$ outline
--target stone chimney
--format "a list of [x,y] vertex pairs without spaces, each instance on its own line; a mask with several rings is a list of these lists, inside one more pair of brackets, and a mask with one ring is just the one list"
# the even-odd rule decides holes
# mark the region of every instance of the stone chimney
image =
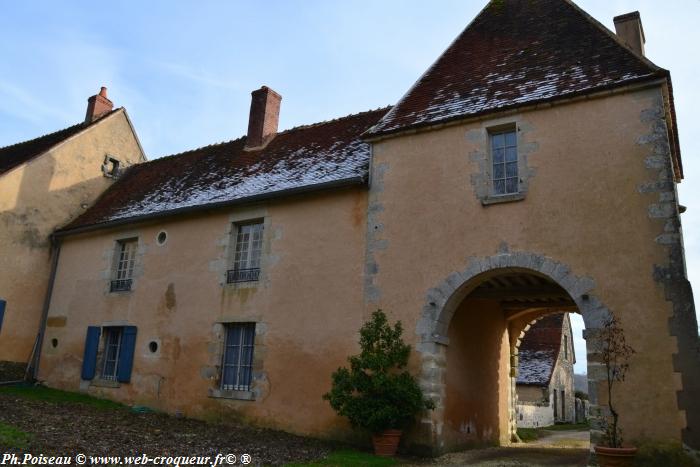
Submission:
[[90,123],[106,113],[111,111],[113,108],[113,103],[107,97],[107,88],[103,86],[99,93],[88,98],[88,103],[85,120],[86,123]]
[[644,46],[645,42],[645,38],[640,15],[638,11],[637,11],[614,17],[614,22],[617,36],[637,54],[643,56],[645,55]]
[[278,131],[280,105],[282,96],[266,86],[262,86],[261,88],[252,92],[246,148],[256,148],[261,147],[268,143]]

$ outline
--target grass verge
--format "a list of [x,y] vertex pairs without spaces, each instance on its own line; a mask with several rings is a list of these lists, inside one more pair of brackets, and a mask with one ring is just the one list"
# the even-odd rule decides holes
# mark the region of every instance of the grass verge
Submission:
[[587,430],[591,427],[587,421],[583,423],[571,424],[570,423],[562,424],[557,424],[542,428],[543,430],[552,431],[578,431]]
[[395,459],[381,457],[366,453],[352,450],[339,450],[333,452],[326,458],[308,463],[297,463],[287,464],[287,467],[326,467],[330,466],[349,467],[384,467],[397,465]]
[[44,386],[24,385],[15,385],[11,386],[4,386],[0,387],[0,394],[4,394],[21,397],[26,399],[37,400],[60,404],[65,403],[83,404],[100,409],[122,409],[126,406],[112,401],[97,398],[84,394],[59,390],[50,388]]
[[520,438],[523,442],[530,442],[539,439],[539,433],[538,429],[534,428],[518,428],[517,433]]
[[25,449],[28,445],[31,439],[31,435],[12,426],[2,422],[0,422],[0,445],[9,448]]

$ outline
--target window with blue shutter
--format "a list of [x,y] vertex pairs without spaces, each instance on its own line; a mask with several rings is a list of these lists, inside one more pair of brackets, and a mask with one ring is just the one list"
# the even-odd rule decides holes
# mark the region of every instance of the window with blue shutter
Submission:
[[226,325],[226,332],[225,343],[222,361],[222,367],[221,390],[228,390],[249,391],[252,378],[252,370],[255,330],[255,323],[232,323]]
[[117,365],[120,359],[121,351],[122,331],[124,327],[106,327],[104,330],[104,346],[101,379],[116,381],[117,379]]
[[124,326],[122,329],[121,338],[120,353],[117,365],[117,381],[126,383],[130,382],[135,348],[137,329],[135,326]]
[[90,380],[94,379],[97,360],[97,357],[101,328],[94,326],[89,326],[87,329],[81,377],[84,380]]
[[6,307],[6,301],[1,299],[0,299],[0,332],[2,329],[2,327],[4,315]]

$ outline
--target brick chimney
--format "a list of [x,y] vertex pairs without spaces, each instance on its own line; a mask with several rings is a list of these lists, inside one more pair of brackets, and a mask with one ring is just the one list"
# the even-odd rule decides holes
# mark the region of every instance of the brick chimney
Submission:
[[614,22],[617,36],[637,54],[643,56],[645,55],[644,46],[645,42],[645,38],[640,15],[638,11],[637,11],[614,17]]
[[268,143],[278,131],[278,126],[280,106],[282,96],[266,86],[262,86],[261,88],[252,92],[246,148],[256,148],[261,147]]
[[107,88],[103,86],[99,93],[88,98],[88,103],[85,120],[86,123],[90,123],[106,113],[109,112],[113,109],[113,103],[107,97]]

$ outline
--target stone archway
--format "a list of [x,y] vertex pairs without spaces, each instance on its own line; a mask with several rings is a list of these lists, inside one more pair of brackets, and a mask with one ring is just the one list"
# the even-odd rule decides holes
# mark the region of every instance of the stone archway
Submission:
[[[446,450],[443,429],[445,417],[447,350],[449,344],[448,329],[453,316],[460,303],[486,278],[507,272],[518,271],[534,272],[549,279],[565,290],[583,317],[585,328],[584,335],[586,339],[588,375],[591,409],[591,442],[595,443],[602,434],[601,413],[596,392],[597,384],[605,380],[605,370],[598,355],[598,331],[611,316],[611,312],[590,292],[596,287],[594,281],[587,277],[574,275],[568,266],[545,256],[533,253],[505,251],[493,256],[470,259],[468,266],[465,270],[451,274],[435,287],[428,290],[420,319],[417,324],[416,333],[419,337],[419,343],[416,348],[421,358],[420,384],[426,396],[435,401],[437,409],[426,413],[421,421],[419,432],[420,444],[427,443],[424,447],[436,455]],[[514,420],[515,415],[512,411],[509,416]]]

